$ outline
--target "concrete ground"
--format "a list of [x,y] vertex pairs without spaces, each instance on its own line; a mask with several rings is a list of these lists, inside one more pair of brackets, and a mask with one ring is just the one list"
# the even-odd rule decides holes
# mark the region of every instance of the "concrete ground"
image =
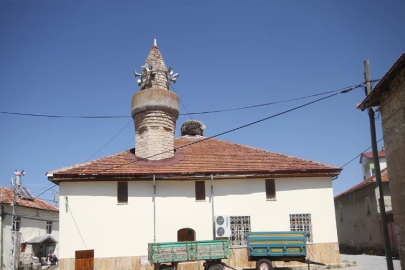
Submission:
[[[342,263],[345,260],[351,262],[356,261],[358,266],[352,267],[349,269],[356,270],[380,270],[387,269],[387,267],[386,260],[384,256],[359,255],[352,255],[340,254]],[[398,258],[394,258],[393,261],[394,268],[395,270],[399,270],[401,269],[400,264],[400,262]]]

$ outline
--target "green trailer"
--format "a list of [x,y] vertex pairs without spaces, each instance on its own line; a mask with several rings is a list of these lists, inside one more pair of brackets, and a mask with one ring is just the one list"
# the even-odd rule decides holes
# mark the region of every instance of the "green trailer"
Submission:
[[249,261],[256,261],[256,269],[261,270],[272,270],[272,261],[294,261],[305,262],[306,254],[306,232],[302,231],[283,231],[279,232],[247,232],[247,253]]
[[155,243],[148,243],[148,259],[151,264],[154,264],[155,268],[161,270],[165,269],[167,270],[176,268],[179,262],[196,261],[203,260],[205,261],[204,266],[206,270],[222,270],[224,269],[222,261],[220,260],[229,258],[230,254],[229,244],[228,240],[210,240],[206,241],[199,241],[177,242]]

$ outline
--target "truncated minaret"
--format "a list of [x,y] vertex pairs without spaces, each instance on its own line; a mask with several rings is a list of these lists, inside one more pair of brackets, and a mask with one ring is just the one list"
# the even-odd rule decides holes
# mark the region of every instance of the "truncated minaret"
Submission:
[[176,121],[179,115],[179,99],[177,95],[170,91],[170,81],[175,82],[179,74],[175,74],[171,78],[172,68],[167,69],[155,40],[154,45],[150,51],[145,64],[142,68],[142,74],[135,73],[135,77],[141,76],[137,84],[141,86],[140,91],[135,94],[132,99],[132,117],[134,121],[135,129],[135,156],[142,158],[146,158],[152,160],[159,160],[169,158],[174,156],[174,136]]

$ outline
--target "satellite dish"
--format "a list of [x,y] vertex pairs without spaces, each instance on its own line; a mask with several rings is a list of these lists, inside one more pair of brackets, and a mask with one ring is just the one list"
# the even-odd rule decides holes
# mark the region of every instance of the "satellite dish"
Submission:
[[171,74],[173,74],[173,68],[171,67],[168,68],[168,73]]

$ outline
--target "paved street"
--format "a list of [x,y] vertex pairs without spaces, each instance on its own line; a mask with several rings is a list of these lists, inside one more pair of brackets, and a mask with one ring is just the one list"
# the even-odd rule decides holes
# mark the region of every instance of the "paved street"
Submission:
[[[350,269],[355,270],[380,270],[387,269],[385,257],[383,256],[358,255],[351,255],[341,254],[341,261],[347,260],[347,261],[351,262],[356,261],[358,266],[350,268]],[[400,261],[397,259],[393,259],[394,269],[396,270],[400,270]]]

